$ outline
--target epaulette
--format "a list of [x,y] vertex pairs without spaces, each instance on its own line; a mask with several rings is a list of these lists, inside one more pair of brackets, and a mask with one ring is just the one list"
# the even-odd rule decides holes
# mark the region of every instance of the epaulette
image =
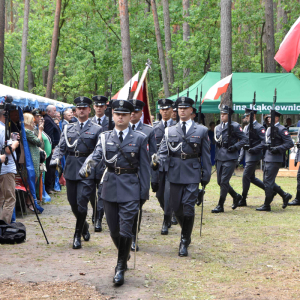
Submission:
[[174,124],[170,126],[168,126],[169,128],[172,127],[176,126],[177,124],[178,123]]
[[144,133],[140,131],[136,130],[137,131],[133,131],[140,134],[146,137],[148,136]]
[[102,127],[102,126],[96,123],[92,122],[91,121],[92,124],[97,126],[98,127]]
[[70,127],[75,125],[75,123],[70,123],[65,125],[68,127]]
[[152,128],[152,126],[148,124],[144,124],[142,125],[150,128]]

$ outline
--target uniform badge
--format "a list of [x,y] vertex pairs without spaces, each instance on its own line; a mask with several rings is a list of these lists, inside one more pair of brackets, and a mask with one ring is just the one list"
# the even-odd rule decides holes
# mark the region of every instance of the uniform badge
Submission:
[[122,101],[121,99],[119,102],[120,107],[123,107],[124,103],[123,99]]
[[70,136],[68,139],[70,143],[72,138]]
[[265,133],[265,129],[262,129],[261,132],[264,133]]
[[286,135],[288,135],[288,132],[286,131],[283,133]]
[[185,97],[181,97],[182,104],[183,103],[185,103]]
[[166,99],[163,99],[162,102],[164,105],[166,103]]
[[133,151],[131,154],[132,157],[135,157],[135,153]]
[[82,101],[83,103],[84,98],[82,95],[80,98],[81,103]]
[[194,147],[197,147],[197,144],[195,142]]
[[242,133],[243,131],[241,127],[239,128]]
[[136,106],[136,99],[133,100],[133,105]]
[[97,100],[99,100],[100,102],[101,98],[100,96],[99,96],[97,96]]

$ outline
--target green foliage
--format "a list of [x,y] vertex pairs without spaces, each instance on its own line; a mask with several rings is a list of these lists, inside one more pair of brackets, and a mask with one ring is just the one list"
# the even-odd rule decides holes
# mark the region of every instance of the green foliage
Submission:
[[[106,0],[62,0],[62,11],[61,15],[59,44],[53,90],[53,96],[59,100],[70,102],[78,95],[85,95],[106,94],[111,80],[113,84],[113,94],[117,92],[123,85],[122,57],[120,23],[118,8],[118,1]],[[182,90],[184,85],[183,68],[190,68],[190,74],[187,80],[190,85],[201,78],[208,71],[220,71],[220,9],[219,0],[201,1],[190,1],[190,11],[187,20],[190,26],[190,38],[187,43],[182,39],[183,12],[181,0],[169,0],[172,38],[172,48],[171,53],[173,60],[175,75],[175,83],[170,87],[174,94],[177,86]],[[232,46],[233,72],[261,72],[265,45],[261,51],[261,33],[264,21],[264,8],[259,0],[233,0],[232,21]],[[156,100],[164,96],[152,12],[144,12],[147,5],[144,1],[129,0],[129,14],[133,73],[143,71],[147,57],[153,61],[152,68],[148,74],[149,94],[152,109]],[[34,78],[35,87],[32,92],[41,95],[45,95],[44,79],[49,63],[55,12],[55,1],[47,1],[38,0],[30,2],[28,48],[27,63],[31,65]],[[5,37],[5,73],[4,84],[18,87],[21,52],[24,0],[14,0],[13,4],[14,20],[14,31],[7,30]],[[287,24],[283,24],[283,29],[275,34],[276,46],[276,52],[285,34],[298,17],[300,13],[300,8],[297,0],[283,1],[281,5],[287,12]],[[164,44],[164,29],[163,10],[161,1],[157,1],[157,6],[162,39]],[[300,77],[300,68],[297,64],[293,72]],[[277,21],[277,12],[274,8],[275,30]],[[10,14],[10,4],[6,12],[8,19]],[[283,70],[278,65],[278,73]],[[26,74],[25,87],[28,80]]]

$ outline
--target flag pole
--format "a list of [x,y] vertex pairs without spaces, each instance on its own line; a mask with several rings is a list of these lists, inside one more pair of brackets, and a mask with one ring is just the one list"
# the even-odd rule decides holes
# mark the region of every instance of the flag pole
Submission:
[[137,97],[144,81],[148,71],[151,67],[152,62],[150,61],[152,60],[148,59],[147,58],[146,67],[143,72],[143,73],[139,82],[136,90],[134,94],[133,99],[137,99]]

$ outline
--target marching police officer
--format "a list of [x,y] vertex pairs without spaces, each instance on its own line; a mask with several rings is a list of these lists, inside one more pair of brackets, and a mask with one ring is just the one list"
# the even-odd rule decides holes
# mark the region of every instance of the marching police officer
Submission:
[[[152,180],[151,184],[153,192],[156,192],[156,196],[164,213],[164,220],[162,225],[161,234],[166,235],[168,234],[168,230],[171,226],[171,218],[172,214],[171,207],[169,202],[170,196],[170,184],[167,177],[167,171],[164,167],[164,163],[162,161],[158,170],[152,173]],[[172,104],[173,106],[173,101],[169,99],[161,99],[157,102],[160,106],[160,113],[162,117],[162,121],[154,122],[153,127],[155,133],[157,148],[158,150],[161,143],[165,132],[165,128],[175,125],[177,123],[171,117],[173,111]],[[158,184],[156,183],[158,177]]]
[[[211,172],[210,145],[207,128],[191,120],[191,116],[193,112],[192,106],[194,102],[191,98],[185,97],[181,97],[176,100],[180,121],[174,126],[166,128],[164,137],[161,145],[158,151],[158,155],[163,163],[170,183],[170,189],[171,193],[170,197],[172,210],[174,211],[176,218],[181,227],[181,238],[178,256],[188,256],[187,249],[191,241],[191,235],[194,223],[195,209],[195,204],[198,197],[199,183],[201,182],[202,186],[206,186],[210,182]],[[154,168],[156,163],[152,162]]]
[[220,187],[220,196],[218,205],[212,210],[212,213],[219,213],[224,212],[224,205],[228,192],[233,198],[233,202],[232,209],[235,209],[242,198],[242,196],[236,193],[229,183],[231,177],[234,171],[237,162],[238,156],[238,152],[244,145],[248,143],[248,139],[246,135],[240,126],[237,122],[231,122],[231,129],[228,124],[229,115],[231,108],[226,105],[222,105],[220,110],[221,114],[221,124],[215,127],[215,140],[217,146],[215,160],[216,158],[217,178],[218,184]]
[[67,153],[68,154],[65,165],[64,174],[66,180],[67,196],[73,212],[77,220],[73,243],[73,249],[77,249],[81,248],[81,235],[83,235],[84,240],[87,241],[91,238],[88,230],[89,226],[86,220],[88,203],[90,195],[92,194],[95,188],[94,180],[95,176],[94,172],[87,178],[83,180],[78,173],[82,165],[86,159],[93,151],[97,144],[99,135],[102,131],[102,127],[90,121],[88,117],[91,110],[90,105],[92,104],[92,100],[86,97],[78,97],[73,101],[76,105],[76,111],[78,118],[78,122],[65,125],[59,144],[55,149],[50,163],[51,167],[55,167],[59,164],[59,160]]
[[282,208],[286,208],[288,202],[292,197],[292,195],[283,191],[275,182],[276,177],[278,173],[279,169],[285,161],[285,152],[294,146],[292,139],[289,135],[288,130],[284,126],[279,123],[279,121],[281,114],[275,110],[275,147],[271,147],[271,127],[268,128],[266,132],[266,144],[267,150],[265,154],[264,163],[264,176],[263,180],[265,187],[265,200],[264,204],[260,207],[255,210],[260,211],[271,211],[271,207],[270,205],[273,200],[274,192],[278,193],[283,199],[283,203]]
[[[251,149],[249,145],[245,145],[241,150],[238,162],[239,165],[245,155],[246,165],[243,174],[243,180],[242,178],[243,186],[242,199],[239,201],[238,206],[247,206],[246,200],[250,186],[250,183],[252,183],[260,188],[264,190],[264,185],[262,181],[255,177],[255,172],[257,164],[263,157],[263,150],[265,146],[265,130],[264,126],[257,122],[256,117],[257,110],[245,108],[245,120],[248,125],[245,126],[244,131],[250,143],[251,138]],[[253,131],[254,132],[250,133],[250,115],[253,111]]]
[[[143,108],[145,104],[143,101],[137,100],[129,100],[130,104],[131,102],[134,107],[134,110],[131,115],[130,122],[130,123],[132,130],[140,131],[147,135],[148,140],[149,154],[151,158],[154,153],[157,153],[157,148],[154,129],[150,125],[144,124],[141,120],[141,119],[143,112]],[[137,251],[140,249],[138,248],[136,236],[137,238],[137,229],[138,213],[135,218],[132,231],[133,231],[133,239],[131,249],[133,251]],[[142,206],[144,205],[145,201],[149,199],[149,194],[147,199],[145,199],[141,200],[140,205],[140,214],[138,228],[138,232],[140,231],[140,227],[142,216]],[[157,183],[157,176],[156,178],[152,178],[151,181],[156,180]]]
[[[295,199],[291,202],[288,203],[289,206],[296,206],[300,205],[300,167],[298,168],[297,179],[297,191]],[[297,167],[297,165],[300,159],[300,150],[299,152],[300,145],[299,140],[300,142],[300,129],[299,127],[297,138],[297,143],[294,145],[297,147],[296,150],[294,164],[295,167]]]
[[98,164],[102,159],[106,167],[103,179],[101,197],[103,199],[106,218],[110,231],[111,238],[118,250],[118,259],[113,282],[118,285],[124,284],[124,274],[127,268],[127,263],[132,241],[132,228],[134,221],[139,209],[140,202],[148,198],[150,182],[150,167],[149,154],[147,149],[148,137],[143,133],[139,131],[135,131],[129,126],[130,116],[134,109],[133,105],[128,100],[116,100],[112,102],[113,116],[115,127],[113,131],[108,131],[101,134],[97,146],[92,155],[92,161],[87,161],[80,171],[80,176],[84,177],[91,172],[89,168],[90,164]]

